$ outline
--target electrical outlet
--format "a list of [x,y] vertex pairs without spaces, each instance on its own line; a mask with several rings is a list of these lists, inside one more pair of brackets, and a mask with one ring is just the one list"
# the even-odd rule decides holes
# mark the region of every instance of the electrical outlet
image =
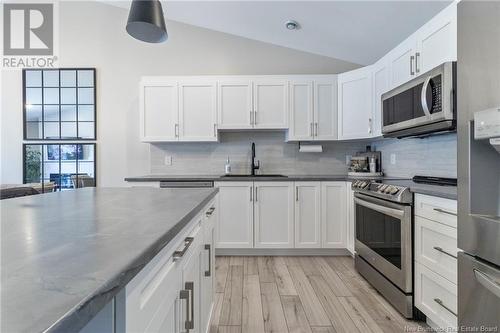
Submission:
[[346,165],[347,165],[349,166],[351,162],[352,156],[353,155],[346,155]]
[[172,156],[166,155],[164,159],[164,164],[168,166],[171,166],[172,164]]
[[391,165],[395,165],[396,163],[396,155],[395,153],[391,153],[390,156],[390,161]]

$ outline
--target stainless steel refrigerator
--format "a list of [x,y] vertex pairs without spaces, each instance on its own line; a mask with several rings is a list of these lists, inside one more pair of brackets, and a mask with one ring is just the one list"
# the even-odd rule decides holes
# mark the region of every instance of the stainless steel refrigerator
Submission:
[[[499,142],[493,139],[497,120],[500,127],[500,1],[461,1],[458,5],[458,55],[457,78],[458,144],[458,247],[463,250],[458,256],[458,315],[459,331],[483,331],[489,327],[494,331],[500,331],[500,154],[492,143]],[[491,109],[487,121],[476,122],[477,127],[488,128],[490,134],[482,138],[474,128],[474,116],[477,112],[486,109]]]

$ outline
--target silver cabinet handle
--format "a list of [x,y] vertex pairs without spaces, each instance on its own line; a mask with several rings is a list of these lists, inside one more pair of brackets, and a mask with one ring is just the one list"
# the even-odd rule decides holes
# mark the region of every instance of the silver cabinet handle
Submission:
[[258,124],[257,123],[257,111],[254,110],[254,125]]
[[251,187],[249,187],[250,191],[250,202],[253,202],[253,188]]
[[457,316],[457,314],[452,310],[444,304],[442,300],[438,298],[434,298],[434,301],[442,307],[448,311],[455,316]]
[[440,208],[433,208],[433,210],[437,212],[446,214],[454,216],[457,216],[457,214],[453,212],[448,211]]
[[207,217],[212,215],[215,210],[215,207],[211,207],[206,213],[206,215]]
[[252,110],[248,111],[250,112],[250,125],[253,125],[253,111]]
[[314,136],[313,124],[311,121],[309,129],[309,136]]
[[410,56],[410,74],[411,76],[415,75],[415,72],[413,70],[413,63],[415,58],[412,54],[412,56]]
[[368,123],[368,134],[371,134],[372,132],[372,118],[369,118]]
[[299,201],[299,188],[300,187],[296,186],[296,201]]
[[175,126],[174,130],[175,132],[175,137],[179,137],[179,124],[176,123]]
[[205,244],[204,247],[205,250],[208,250],[208,259],[209,257],[208,264],[208,271],[207,269],[204,273],[205,277],[210,277],[211,275],[211,245],[209,244]]
[[214,123],[213,127],[214,129],[214,137],[217,137],[217,124]]
[[183,256],[187,251],[194,240],[194,237],[186,237],[184,243],[184,248],[181,250],[174,251],[173,256],[173,261],[176,261],[182,258]]
[[256,185],[255,187],[255,202],[259,201],[258,200],[258,189],[257,191],[258,187]]
[[194,282],[186,282],[185,285],[185,289],[180,291],[180,299],[182,299],[186,300],[186,318],[184,327],[188,333],[190,331],[189,330],[194,328]]
[[415,57],[415,72],[418,74],[420,71],[419,64],[418,66],[419,62],[420,52],[416,52]]
[[495,281],[486,274],[476,269],[473,269],[476,280],[484,287],[492,293],[498,298],[500,298],[500,285],[499,283]]
[[455,259],[457,259],[457,256],[454,255],[444,250],[440,247],[436,246],[432,247],[437,251],[449,256]]
[[315,126],[315,135],[317,138],[318,134],[318,124],[316,121]]

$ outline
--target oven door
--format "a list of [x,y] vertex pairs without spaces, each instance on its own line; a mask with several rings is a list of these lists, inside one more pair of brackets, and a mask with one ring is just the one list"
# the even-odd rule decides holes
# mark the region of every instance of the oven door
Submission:
[[412,293],[412,211],[411,206],[399,204],[367,196],[361,193],[355,193],[355,231],[356,235],[355,246],[356,253],[382,274],[405,293]]

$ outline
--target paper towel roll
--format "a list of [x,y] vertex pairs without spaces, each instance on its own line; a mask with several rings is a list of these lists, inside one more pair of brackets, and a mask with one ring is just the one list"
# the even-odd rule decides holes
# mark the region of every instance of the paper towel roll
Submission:
[[299,152],[312,153],[320,153],[324,150],[322,150],[322,145],[302,145],[302,143],[299,147]]

